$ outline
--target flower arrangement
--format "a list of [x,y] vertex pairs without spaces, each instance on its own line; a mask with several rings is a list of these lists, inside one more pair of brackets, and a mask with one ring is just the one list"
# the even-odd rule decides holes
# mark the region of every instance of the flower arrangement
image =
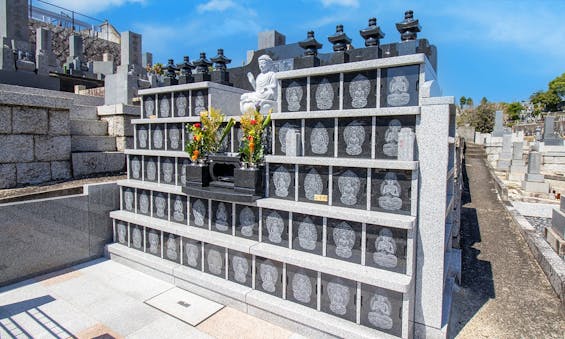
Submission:
[[208,111],[202,111],[200,114],[200,121],[191,125],[187,124],[186,128],[192,137],[186,144],[186,151],[190,156],[190,158],[193,162],[202,161],[205,155],[218,152],[221,144],[235,123],[232,117],[219,135],[218,131],[224,121],[225,117],[220,111],[210,107]]
[[264,154],[264,132],[271,120],[271,110],[265,118],[258,110],[251,110],[244,113],[241,118],[240,122],[243,133],[242,145],[239,152],[242,154],[243,162],[248,164],[252,167],[256,166],[262,159]]

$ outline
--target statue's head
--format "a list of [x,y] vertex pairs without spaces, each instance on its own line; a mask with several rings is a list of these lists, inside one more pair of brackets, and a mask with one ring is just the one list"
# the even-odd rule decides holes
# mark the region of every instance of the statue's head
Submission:
[[258,60],[259,67],[262,73],[265,73],[272,70],[272,60],[270,56],[266,54],[259,57]]

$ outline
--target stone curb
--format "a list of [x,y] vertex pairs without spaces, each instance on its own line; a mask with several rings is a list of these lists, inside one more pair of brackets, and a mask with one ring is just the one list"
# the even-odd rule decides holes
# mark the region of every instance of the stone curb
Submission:
[[527,244],[534,257],[546,275],[552,287],[561,301],[562,308],[565,308],[565,263],[543,238],[539,235],[526,219],[509,203],[508,196],[508,191],[502,181],[497,177],[489,163],[484,159],[491,176],[495,182],[495,186],[504,206],[509,213]]

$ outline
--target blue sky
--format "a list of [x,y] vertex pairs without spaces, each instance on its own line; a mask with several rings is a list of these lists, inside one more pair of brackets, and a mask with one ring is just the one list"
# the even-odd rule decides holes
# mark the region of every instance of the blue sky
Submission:
[[469,96],[477,103],[484,95],[491,101],[518,101],[527,99],[535,90],[546,90],[548,81],[565,72],[565,26],[562,18],[565,13],[565,0],[476,0],[472,1],[416,0],[286,0],[282,1],[242,0],[78,0],[47,0],[53,3],[102,19],[107,19],[120,31],[129,30],[143,34],[143,51],[153,52],[155,62],[165,62],[169,57],[180,63],[184,54],[194,60],[202,50],[210,57],[215,56],[217,48],[224,48],[226,56],[232,59],[232,65],[241,65],[246,58],[246,51],[257,49],[257,32],[275,29],[286,35],[287,44],[305,39],[307,30],[314,30],[318,40],[324,44],[322,52],[332,51],[327,37],[334,34],[336,24],[344,24],[344,30],[353,40],[353,46],[362,47],[363,43],[358,30],[365,28],[370,17],[376,17],[379,25],[386,35],[382,43],[398,42],[400,38],[394,24],[402,20],[404,10],[413,9],[423,29],[418,37],[427,39],[438,48],[438,76],[444,95]]

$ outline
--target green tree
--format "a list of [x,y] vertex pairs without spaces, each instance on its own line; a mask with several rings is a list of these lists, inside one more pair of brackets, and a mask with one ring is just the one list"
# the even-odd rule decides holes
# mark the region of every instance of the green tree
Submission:
[[540,90],[536,92],[530,96],[530,102],[536,106],[536,107],[542,111],[550,112],[557,110],[557,105],[561,102],[561,98],[557,95],[555,91],[549,90],[544,92]]
[[460,101],[459,99],[460,105],[460,107],[463,108],[463,107],[467,102],[467,98],[465,96],[461,96]]
[[554,79],[548,84],[549,90],[562,97],[565,96],[565,73],[564,73]]
[[513,102],[509,104],[505,104],[504,111],[510,120],[514,121],[519,119],[520,118],[520,114],[524,109],[523,105],[521,103],[517,102]]
[[473,107],[474,103],[473,104],[473,99],[470,97],[468,97],[466,101],[466,105],[470,107]]
[[495,109],[495,104],[489,103],[487,99],[483,97],[480,105],[476,109],[471,120],[471,125],[474,126],[476,131],[483,133],[488,133],[492,132],[494,125]]

